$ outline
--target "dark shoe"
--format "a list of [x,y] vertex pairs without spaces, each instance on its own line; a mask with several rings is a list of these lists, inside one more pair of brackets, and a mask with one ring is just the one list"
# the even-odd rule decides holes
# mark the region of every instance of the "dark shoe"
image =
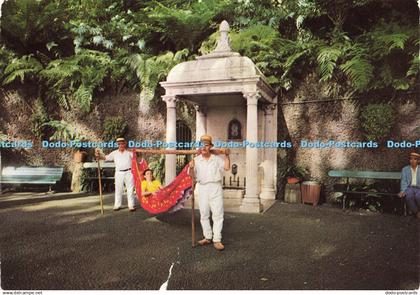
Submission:
[[115,207],[114,206],[113,211],[118,211],[122,208],[120,207]]
[[136,211],[136,208],[129,208],[129,211],[132,212]]
[[198,240],[198,245],[203,246],[210,244],[211,244],[212,241],[208,239],[203,239],[199,241]]
[[221,251],[225,249],[224,245],[220,242],[214,242],[214,244],[213,244],[215,249],[219,251]]

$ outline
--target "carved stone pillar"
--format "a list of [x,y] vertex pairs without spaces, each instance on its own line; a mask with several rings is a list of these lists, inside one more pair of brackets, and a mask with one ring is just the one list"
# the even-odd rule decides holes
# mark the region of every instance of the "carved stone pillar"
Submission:
[[[263,181],[263,185],[260,196],[261,199],[275,199],[275,193],[276,195],[274,179],[275,181],[275,169],[274,165],[276,161],[276,148],[266,148],[264,151],[264,159],[262,165],[264,173]],[[275,128],[277,123],[274,119],[274,113],[276,110],[276,104],[270,104],[265,106],[264,107],[264,140],[271,143],[277,141],[276,137]]]
[[[176,142],[176,104],[177,98],[174,96],[163,96],[163,99],[166,103],[167,110],[166,133],[166,142]],[[165,155],[165,185],[168,185],[176,176],[176,155]]]
[[199,141],[201,136],[207,133],[207,107],[205,106],[199,105],[195,105],[196,113],[196,141]]
[[[258,151],[256,147],[246,146],[246,192],[240,208],[242,212],[258,213],[261,212],[262,208],[258,194],[259,190],[258,169]],[[256,143],[258,140],[258,106],[259,94],[255,92],[251,93],[244,93],[244,96],[247,102],[247,125],[246,140],[251,143]]]

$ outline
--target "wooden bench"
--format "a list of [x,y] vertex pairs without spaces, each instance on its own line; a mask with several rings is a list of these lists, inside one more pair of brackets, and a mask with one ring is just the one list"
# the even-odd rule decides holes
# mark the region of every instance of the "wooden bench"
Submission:
[[62,178],[63,171],[63,167],[31,167],[27,166],[17,167],[7,166],[9,167],[4,167],[1,171],[0,183],[3,184],[19,185],[32,184],[49,185],[49,192],[51,192],[51,186],[53,185]]
[[[112,184],[115,180],[114,174],[115,168],[115,164],[114,162],[110,162],[100,161],[101,175],[101,179],[104,183],[104,189],[105,191],[108,187],[112,187]],[[99,177],[97,172],[98,164],[97,162],[86,162],[84,163],[83,164],[83,168],[87,173],[88,177],[87,175],[86,179],[89,183],[89,191],[93,191],[94,184],[98,182]],[[109,171],[113,173],[105,173]]]
[[[347,196],[352,195],[358,196],[367,195],[374,195],[379,197],[384,196],[398,197],[398,192],[388,192],[368,191],[352,190],[350,184],[350,179],[365,179],[386,180],[390,180],[401,181],[401,172],[389,172],[367,171],[361,171],[339,170],[332,170],[328,172],[329,177],[342,178],[346,178],[346,188],[342,191],[343,195],[343,211],[345,208],[345,204]],[[403,203],[404,215],[406,215],[406,204],[404,199],[401,199]]]

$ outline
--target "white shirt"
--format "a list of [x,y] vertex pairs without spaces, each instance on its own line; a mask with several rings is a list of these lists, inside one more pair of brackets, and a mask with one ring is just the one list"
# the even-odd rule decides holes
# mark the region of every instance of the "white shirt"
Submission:
[[132,159],[133,155],[132,152],[125,150],[122,152],[118,151],[120,150],[116,150],[105,156],[105,161],[114,161],[115,165],[115,170],[118,171],[129,169],[132,167]]
[[412,177],[411,186],[417,186],[417,180],[416,182],[417,178],[416,180],[418,166],[415,168],[417,169],[413,169],[411,166],[411,175]]
[[202,155],[197,156],[194,160],[194,170],[198,184],[202,184],[220,182],[221,184],[224,170],[224,160],[217,156],[211,154],[207,161]]

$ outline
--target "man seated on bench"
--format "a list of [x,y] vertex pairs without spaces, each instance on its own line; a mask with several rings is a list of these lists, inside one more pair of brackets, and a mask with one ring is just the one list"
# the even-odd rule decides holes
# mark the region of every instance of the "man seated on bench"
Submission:
[[411,153],[409,159],[410,165],[405,166],[402,170],[401,179],[401,189],[398,197],[405,197],[407,205],[412,213],[415,214],[418,219],[420,219],[420,170],[418,166],[420,159],[420,154],[415,153]]

